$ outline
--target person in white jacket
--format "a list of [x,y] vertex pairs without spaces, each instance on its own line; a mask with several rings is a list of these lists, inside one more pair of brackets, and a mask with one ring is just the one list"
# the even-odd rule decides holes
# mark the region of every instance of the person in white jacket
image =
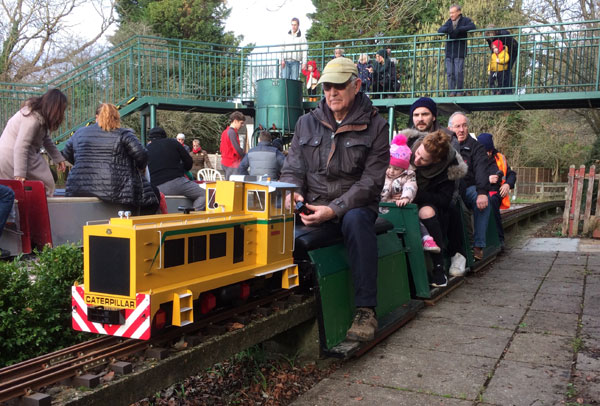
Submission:
[[304,64],[307,58],[307,46],[305,37],[299,28],[299,19],[295,17],[291,21],[291,29],[287,34],[285,38],[281,60],[281,66],[282,70],[281,77],[285,79],[289,79],[298,80],[300,71],[300,67]]

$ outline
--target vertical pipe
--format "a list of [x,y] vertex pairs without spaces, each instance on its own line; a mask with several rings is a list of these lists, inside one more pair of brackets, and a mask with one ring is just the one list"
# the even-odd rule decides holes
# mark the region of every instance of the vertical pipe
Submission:
[[389,135],[389,140],[390,144],[393,138],[393,132],[395,121],[395,111],[394,106],[390,106],[388,111]]
[[178,71],[178,75],[179,97],[182,97],[183,93],[182,80],[182,51],[183,53],[182,47],[182,43],[180,39],[178,42],[178,66],[179,64]]
[[152,104],[148,107],[150,107],[150,128],[152,128],[156,127],[156,112],[157,106],[154,104]]
[[146,134],[147,122],[147,118],[146,114],[142,113],[140,115],[140,137],[142,145],[146,146]]
[[519,79],[520,57],[523,45],[522,38],[522,27],[519,27],[518,40],[519,47],[518,48],[517,59],[515,67],[515,80],[514,84],[515,88],[514,94],[518,94],[517,90],[519,85]]

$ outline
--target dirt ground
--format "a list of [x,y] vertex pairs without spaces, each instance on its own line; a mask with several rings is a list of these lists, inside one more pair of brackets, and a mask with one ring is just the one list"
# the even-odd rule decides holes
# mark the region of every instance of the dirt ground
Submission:
[[215,365],[204,373],[196,375],[157,393],[152,397],[141,400],[133,405],[138,406],[158,405],[162,406],[189,405],[215,406],[226,405],[270,406],[288,405],[300,395],[333,372],[337,367],[335,363],[324,367],[319,367],[315,364],[302,365],[295,365],[295,360],[283,357],[271,358],[258,346],[242,352],[231,359]]

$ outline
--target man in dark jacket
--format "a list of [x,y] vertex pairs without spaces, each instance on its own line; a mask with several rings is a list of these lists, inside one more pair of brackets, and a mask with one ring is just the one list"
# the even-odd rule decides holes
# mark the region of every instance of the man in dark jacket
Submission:
[[295,133],[282,172],[281,181],[296,184],[299,191],[294,194],[294,201],[304,201],[313,214],[300,214],[301,221],[308,227],[326,227],[342,234],[352,269],[356,310],[353,323],[347,334],[348,340],[367,341],[373,340],[377,325],[375,313],[377,288],[377,243],[374,226],[377,216],[378,204],[389,160],[388,125],[386,120],[380,116],[368,97],[360,91],[361,84],[355,64],[349,59],[341,57],[329,62],[323,71],[319,83],[323,85],[325,96],[316,109],[300,118],[296,124]]
[[390,59],[386,50],[382,49],[377,52],[375,56],[376,62],[369,71],[372,73],[373,87],[373,92],[383,92],[388,93],[396,91],[396,71],[394,63]]
[[[492,23],[487,27],[490,31],[490,37],[486,38],[489,46],[496,40],[500,40],[504,47],[507,47],[509,55],[508,69],[510,73],[509,80],[509,87],[513,87],[512,74],[512,68],[516,63],[518,59],[519,51],[519,46],[518,42],[514,37],[510,35],[510,32],[504,29],[496,29],[494,25]],[[502,93],[508,94],[512,94],[515,90],[511,88],[512,89],[505,89]]]
[[490,202],[492,206],[501,247],[504,248],[504,234],[500,212],[500,209],[506,209],[510,208],[510,198],[509,193],[511,189],[514,189],[517,177],[516,173],[509,166],[505,156],[496,150],[493,140],[492,134],[486,133],[479,134],[478,141],[484,146],[490,161],[490,166],[493,162],[499,169],[498,173],[490,176],[491,189],[489,193],[490,195]]
[[194,201],[192,206],[197,210],[205,210],[205,191],[199,187],[199,185],[185,177],[182,170],[189,171],[193,164],[192,158],[178,141],[172,138],[167,138],[166,132],[160,127],[156,127],[150,130],[149,135],[150,144],[147,147],[149,160],[148,163],[152,185],[157,186],[160,192],[166,195],[182,195]]
[[277,147],[272,145],[272,135],[267,131],[261,131],[258,144],[249,150],[242,160],[238,169],[238,174],[257,176],[267,175],[273,180],[279,179],[280,173],[285,160],[285,156]]
[[489,176],[497,173],[498,169],[495,163],[490,162],[482,145],[469,135],[468,128],[468,118],[463,112],[456,112],[450,116],[448,127],[456,134],[460,147],[460,153],[468,167],[468,172],[464,179],[464,186],[461,191],[462,197],[465,205],[473,211],[474,222],[473,239],[473,254],[476,260],[482,259],[483,255],[483,248],[486,247],[486,232],[490,214],[489,196],[488,194],[491,188],[489,181]]
[[449,10],[450,18],[438,29],[438,33],[447,34],[448,38],[446,45],[446,53],[445,64],[446,68],[449,93],[450,97],[463,95],[461,92],[455,92],[455,89],[460,90],[464,89],[464,59],[467,53],[467,41],[468,31],[477,29],[472,20],[462,15],[461,7],[456,4],[451,6]]

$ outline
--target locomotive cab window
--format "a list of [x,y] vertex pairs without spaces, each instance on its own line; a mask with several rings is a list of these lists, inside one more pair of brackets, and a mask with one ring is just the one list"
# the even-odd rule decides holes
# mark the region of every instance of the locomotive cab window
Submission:
[[265,191],[253,190],[249,190],[247,193],[247,210],[250,211],[260,212],[264,212],[266,208],[266,195]]
[[216,205],[216,189],[214,188],[208,188],[207,191],[208,201],[207,208],[212,209],[214,209]]
[[271,201],[270,206],[270,215],[273,216],[282,215],[283,213],[283,208],[284,204],[283,197],[283,191],[281,190],[277,190],[274,192],[270,193],[270,197]]

